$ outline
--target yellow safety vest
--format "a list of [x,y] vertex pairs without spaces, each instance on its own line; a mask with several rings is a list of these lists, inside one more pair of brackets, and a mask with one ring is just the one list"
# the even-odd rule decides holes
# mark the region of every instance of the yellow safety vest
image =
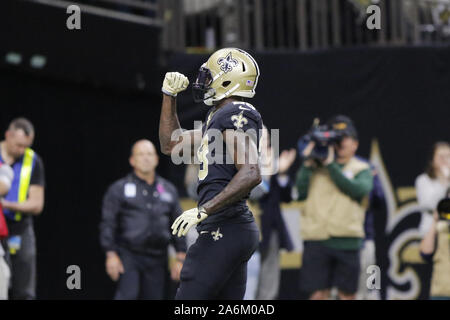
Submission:
[[[25,151],[20,174],[20,180],[18,194],[18,198],[17,202],[23,202],[27,200],[28,193],[31,177],[33,160],[35,153],[31,148],[27,148]],[[15,212],[15,221],[20,221],[22,218],[22,212]]]

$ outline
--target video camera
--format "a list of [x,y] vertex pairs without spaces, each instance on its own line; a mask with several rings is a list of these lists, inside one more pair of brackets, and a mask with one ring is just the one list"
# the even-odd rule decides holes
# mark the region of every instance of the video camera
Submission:
[[450,198],[448,197],[439,201],[437,208],[438,213],[439,215],[439,220],[450,222]]
[[340,142],[345,134],[343,130],[339,129],[335,129],[332,125],[325,124],[320,126],[320,120],[316,117],[310,130],[307,134],[300,138],[298,145],[298,151],[301,157],[303,157],[303,152],[306,147],[309,143],[311,141],[315,142],[315,146],[308,158],[309,159],[315,159],[321,161],[326,159],[328,155],[328,147],[335,144]]

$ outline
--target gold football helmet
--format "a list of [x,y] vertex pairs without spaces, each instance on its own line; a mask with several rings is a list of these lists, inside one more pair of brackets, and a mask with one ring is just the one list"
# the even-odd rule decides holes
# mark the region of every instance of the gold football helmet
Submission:
[[260,73],[258,65],[252,56],[243,50],[236,48],[223,48],[212,54],[209,58],[200,68],[198,76],[193,86],[193,93],[195,102],[203,102],[210,107],[223,99],[233,96],[238,96],[247,98],[251,98],[255,95],[255,91]]

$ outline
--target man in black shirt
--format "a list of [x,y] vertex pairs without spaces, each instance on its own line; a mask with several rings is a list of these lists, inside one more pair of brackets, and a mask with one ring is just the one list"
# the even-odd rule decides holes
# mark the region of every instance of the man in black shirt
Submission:
[[172,279],[178,281],[186,250],[186,243],[184,238],[180,238],[171,235],[170,226],[182,211],[179,204],[177,191],[172,184],[155,173],[155,169],[158,164],[158,157],[154,146],[149,140],[140,140],[133,146],[130,159],[130,163],[134,170],[125,177],[112,184],[104,196],[100,240],[103,248],[106,253],[106,271],[113,281],[118,281],[115,299],[164,299],[168,257],[166,253],[171,242],[177,251],[176,260],[171,269]]
[[44,204],[44,189],[45,185],[44,168],[41,158],[30,148],[34,139],[34,128],[31,122],[24,118],[18,118],[11,122],[5,134],[5,140],[0,143],[0,161],[10,165],[14,172],[14,178],[9,192],[1,201],[10,234],[7,241],[11,260],[12,273],[10,298],[15,299],[35,299],[36,275],[36,248],[32,217],[41,214]]

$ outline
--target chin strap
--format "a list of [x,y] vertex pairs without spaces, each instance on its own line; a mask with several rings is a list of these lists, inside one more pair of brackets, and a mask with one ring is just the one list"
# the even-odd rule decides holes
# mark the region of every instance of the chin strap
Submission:
[[212,97],[207,99],[203,102],[209,106],[212,106],[214,103],[215,102],[222,100],[230,96],[239,88],[240,84],[238,82],[237,84],[227,91],[221,95],[217,97]]

